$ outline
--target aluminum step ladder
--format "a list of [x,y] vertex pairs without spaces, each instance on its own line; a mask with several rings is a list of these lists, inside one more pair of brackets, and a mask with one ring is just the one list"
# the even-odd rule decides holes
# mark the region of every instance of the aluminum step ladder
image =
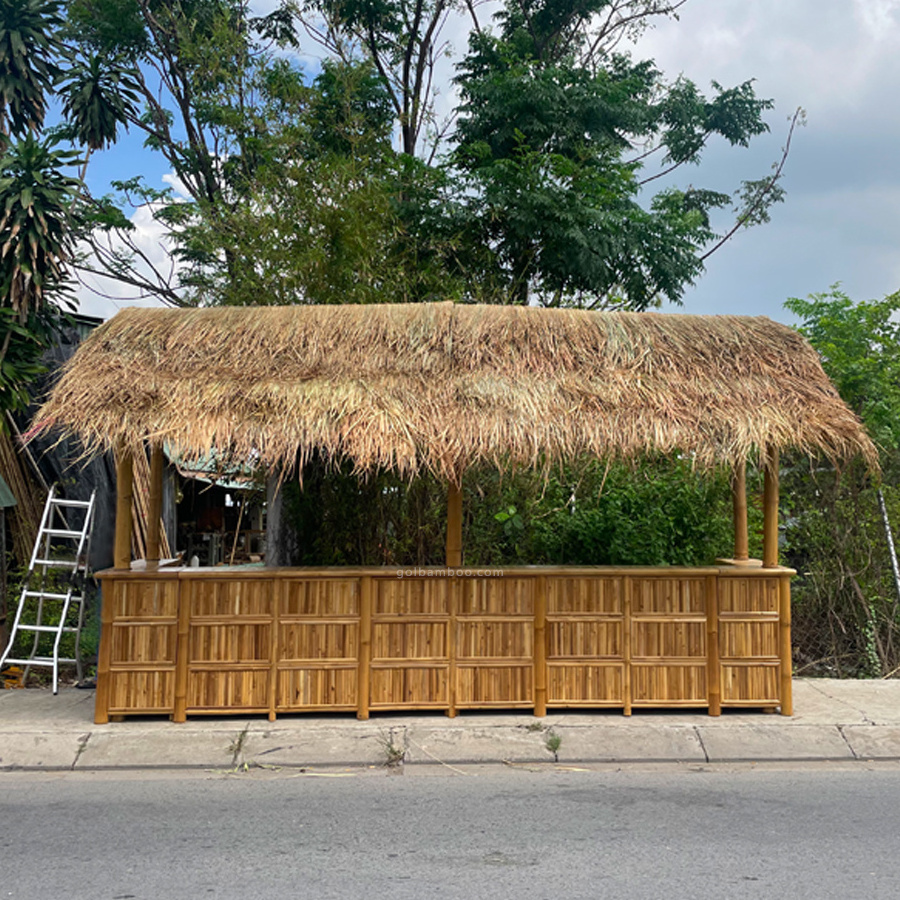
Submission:
[[[95,490],[88,501],[69,500],[57,497],[55,484],[49,492],[7,647],[0,658],[0,669],[7,664],[24,666],[23,682],[32,666],[52,667],[53,694],[58,692],[59,663],[75,663],[78,682],[82,680],[82,666],[80,656],[80,642],[85,610],[85,591],[87,586],[91,536],[95,507]],[[13,658],[11,654],[19,634],[33,634],[31,649],[27,656]],[[64,634],[74,634],[74,657],[59,657],[61,639]],[[46,642],[41,656],[42,635],[50,635],[53,639],[52,652],[47,652]]]

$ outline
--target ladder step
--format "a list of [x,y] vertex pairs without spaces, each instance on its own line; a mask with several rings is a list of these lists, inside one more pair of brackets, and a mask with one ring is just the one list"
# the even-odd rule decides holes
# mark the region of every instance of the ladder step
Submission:
[[[35,598],[65,601],[69,595],[64,594],[35,591],[25,591],[23,596],[29,598]],[[69,598],[71,602],[82,602],[81,596],[72,594]]]
[[83,536],[83,532],[79,531],[63,529],[45,529],[40,533],[40,537],[46,536],[72,538],[80,538]]
[[54,498],[50,501],[54,506],[78,508],[87,508],[91,505],[90,501],[79,501],[60,498]]
[[[5,659],[4,664],[10,664],[30,666],[53,666],[53,657],[33,657],[29,659],[23,658],[10,658]],[[67,658],[59,657],[57,663],[74,663],[77,661],[73,658]]]
[[76,568],[80,566],[80,562],[68,560],[59,560],[35,559],[35,565],[43,565],[53,567],[61,567]]
[[64,633],[75,633],[78,629],[72,626],[65,626],[61,629],[55,625],[47,626],[25,625],[20,623],[17,630],[24,631],[46,633],[56,633],[61,630]]

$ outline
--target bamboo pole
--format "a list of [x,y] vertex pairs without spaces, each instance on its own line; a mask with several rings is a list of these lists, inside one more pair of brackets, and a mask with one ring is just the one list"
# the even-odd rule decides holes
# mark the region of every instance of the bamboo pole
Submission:
[[709,709],[709,716],[721,716],[721,679],[718,624],[718,578],[714,575],[706,576],[707,656],[707,686]]
[[749,559],[749,550],[746,481],[746,462],[742,460],[734,467],[732,482],[734,537],[734,561],[745,561]]
[[632,637],[631,633],[632,619],[632,578],[626,574],[622,579],[623,599],[623,633],[622,642],[623,664],[623,712],[625,716],[631,716],[633,699],[631,660]]
[[[102,600],[100,608],[101,627],[98,654],[94,720],[95,724],[107,724],[109,720],[110,672],[112,649],[112,639],[115,597],[119,585],[114,579],[102,579]],[[121,583],[124,590],[125,583]]]
[[793,715],[792,692],[792,663],[791,630],[790,581],[790,575],[784,575],[779,581],[779,642],[780,672],[780,697],[781,715],[788,716]]
[[371,576],[363,576],[360,580],[360,626],[357,692],[357,719],[366,721],[369,717],[371,659],[371,640],[372,628],[373,584]]
[[160,542],[164,461],[162,445],[157,443],[151,447],[149,496],[146,550],[146,557],[148,568],[158,568],[160,557]]
[[763,540],[763,568],[774,568],[778,566],[778,545],[779,497],[779,450],[770,444],[764,451],[764,491],[763,508],[764,517]]
[[448,700],[447,716],[454,719],[457,715],[458,678],[457,657],[457,636],[459,601],[459,596],[461,589],[460,579],[454,576],[447,580],[447,607],[448,617],[447,628],[448,684],[447,682]]
[[460,567],[462,563],[462,487],[451,483],[448,487],[447,504],[446,563],[447,567]]
[[284,578],[271,581],[272,601],[272,618],[270,638],[270,665],[267,688],[268,698],[268,721],[275,721],[277,713],[278,687],[278,671],[280,660],[281,632],[281,617],[284,606],[283,595],[288,589],[288,583]]
[[117,464],[117,496],[114,553],[114,567],[118,569],[130,569],[131,559],[131,542],[133,499],[133,457],[131,451],[120,443]]
[[539,576],[536,580],[535,589],[534,633],[533,637],[534,645],[534,716],[539,717],[545,717],[547,710],[548,680],[546,630],[547,608],[547,577]]
[[178,585],[178,609],[176,651],[175,661],[176,663],[175,676],[173,722],[182,723],[186,721],[188,675],[188,658],[190,654],[190,610],[191,604],[192,582],[179,578]]

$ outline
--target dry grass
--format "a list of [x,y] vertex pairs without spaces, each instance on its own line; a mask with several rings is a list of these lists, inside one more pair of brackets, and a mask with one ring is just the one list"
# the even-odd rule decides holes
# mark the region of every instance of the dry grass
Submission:
[[576,456],[630,457],[647,452],[687,452],[702,466],[736,462],[768,444],[823,454],[837,462],[859,454],[877,468],[876,449],[826,377],[812,348],[792,329],[764,318],[592,312],[443,304],[124,310],[83,343],[35,420],[32,434],[58,429],[81,436],[89,453],[110,448],[120,437],[133,445],[163,439],[188,459],[216,447],[224,457],[290,466],[318,450],[329,458],[350,457],[361,472],[390,466],[410,476],[424,468],[454,482],[473,463],[537,466]]

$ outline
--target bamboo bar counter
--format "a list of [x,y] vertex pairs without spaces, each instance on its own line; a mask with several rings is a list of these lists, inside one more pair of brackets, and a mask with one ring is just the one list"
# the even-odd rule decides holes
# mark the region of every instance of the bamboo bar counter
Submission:
[[[343,710],[364,718],[378,710],[530,709],[587,708],[698,707],[717,715],[728,706],[769,707],[791,715],[790,576],[779,564],[779,468],[782,453],[822,455],[836,462],[859,456],[876,472],[877,449],[828,380],[813,348],[793,329],[761,317],[701,316],[425,303],[411,304],[122,310],[81,345],[38,414],[30,433],[78,437],[87,454],[116,451],[119,489],[114,568],[103,573],[96,719],[157,712],[183,722],[188,715],[263,714]],[[312,459],[349,460],[361,477],[388,468],[411,480],[426,470],[447,484],[446,569],[332,568],[257,568],[166,568],[159,560],[165,543],[158,520],[163,443],[184,459],[205,457],[262,468],[273,484]],[[485,573],[465,569],[463,473],[481,466],[540,469],[583,458],[629,459],[678,453],[700,469],[731,469],[735,541],[731,558],[700,568],[524,567]],[[763,471],[763,560],[749,559],[746,461]],[[150,471],[150,494],[137,513],[146,516],[146,560],[138,570],[132,564],[133,470]]]
[[511,568],[471,575],[467,569],[350,569],[182,568],[102,572],[104,604],[96,721],[127,714],[165,713],[182,722],[187,715],[353,711],[362,719],[377,710],[535,709],[578,707],[699,707],[716,714],[725,706],[790,707],[790,646],[782,644],[781,594],[788,591],[792,569],[725,565],[705,568]]

